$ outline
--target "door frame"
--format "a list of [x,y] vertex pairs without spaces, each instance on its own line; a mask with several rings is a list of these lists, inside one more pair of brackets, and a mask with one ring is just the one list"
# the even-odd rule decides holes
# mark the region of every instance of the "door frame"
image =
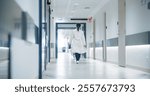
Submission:
[[[77,27],[59,27],[59,24],[65,24],[63,25],[68,24],[76,24],[78,23],[56,23],[56,40],[55,38],[56,42],[55,45],[56,43],[55,47],[56,45],[55,49],[56,47],[55,52],[55,57],[57,60],[58,56],[58,30],[61,29],[75,29]],[[79,23],[79,24],[83,24],[84,28],[83,30],[84,30],[85,39],[87,42],[86,37],[86,23]]]

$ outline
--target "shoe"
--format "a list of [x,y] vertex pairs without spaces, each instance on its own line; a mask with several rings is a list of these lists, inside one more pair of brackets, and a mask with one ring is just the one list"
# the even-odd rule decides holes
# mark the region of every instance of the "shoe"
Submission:
[[80,61],[76,61],[76,64],[80,63],[78,62]]

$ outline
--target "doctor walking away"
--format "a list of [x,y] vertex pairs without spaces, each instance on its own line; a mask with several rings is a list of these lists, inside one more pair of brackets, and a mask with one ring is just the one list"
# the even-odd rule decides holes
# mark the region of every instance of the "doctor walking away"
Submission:
[[81,29],[80,31],[81,24],[76,24],[76,29],[72,32],[70,41],[71,43],[71,51],[75,56],[76,62],[78,65],[81,55],[82,54],[86,52],[86,46],[84,33]]

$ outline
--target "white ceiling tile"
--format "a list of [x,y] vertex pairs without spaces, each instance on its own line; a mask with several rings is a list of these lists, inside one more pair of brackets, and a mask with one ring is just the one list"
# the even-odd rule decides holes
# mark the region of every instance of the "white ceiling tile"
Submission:
[[93,14],[93,11],[96,10],[104,4],[105,4],[106,1],[109,1],[107,0],[53,0],[52,3],[53,3],[52,8],[55,11],[51,14],[55,17],[59,17],[63,18],[61,17],[68,18],[72,17],[77,18],[86,18]]

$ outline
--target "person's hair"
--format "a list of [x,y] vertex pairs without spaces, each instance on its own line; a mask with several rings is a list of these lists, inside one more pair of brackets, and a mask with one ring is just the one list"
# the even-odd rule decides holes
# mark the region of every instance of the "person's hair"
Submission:
[[78,32],[79,30],[81,25],[82,24],[78,23],[76,25]]

